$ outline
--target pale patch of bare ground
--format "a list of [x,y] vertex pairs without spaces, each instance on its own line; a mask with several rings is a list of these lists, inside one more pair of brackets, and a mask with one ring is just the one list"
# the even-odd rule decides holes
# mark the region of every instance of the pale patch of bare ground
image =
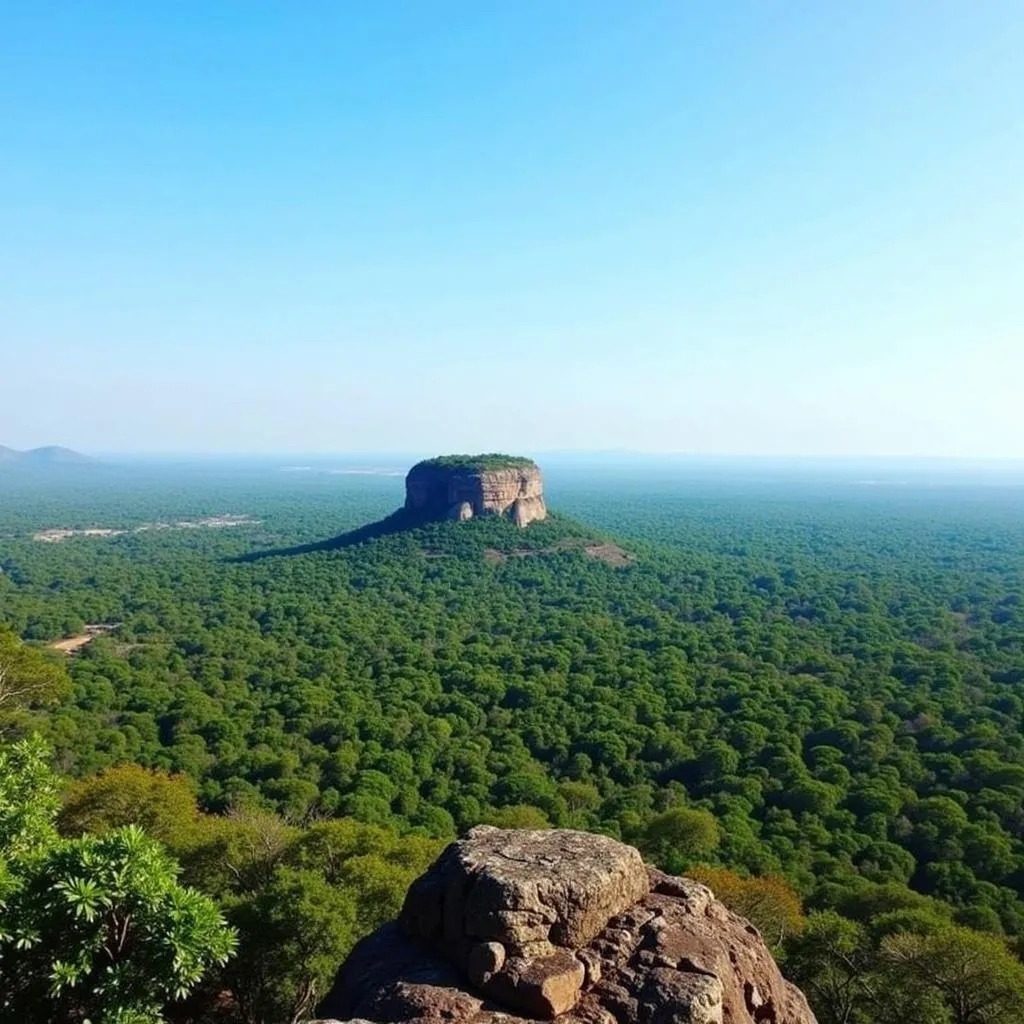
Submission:
[[624,568],[634,563],[635,557],[614,543],[603,544],[587,546],[584,550],[588,557],[601,561],[610,566],[617,568]]
[[31,537],[34,541],[46,543],[58,543],[71,537],[80,536],[95,538],[107,538],[122,535],[129,532],[140,533],[157,530],[213,528],[225,528],[257,525],[259,521],[245,514],[228,514],[204,517],[192,520],[180,520],[173,522],[158,522],[141,524],[130,531],[119,529],[95,527],[81,529],[67,528],[55,528],[38,531]]
[[613,543],[587,544],[582,541],[564,540],[548,548],[538,549],[516,549],[506,552],[490,548],[484,550],[484,559],[488,564],[497,565],[503,564],[510,558],[527,558],[566,549],[581,548],[587,557],[604,563],[614,568],[626,568],[635,562],[635,556]]
[[49,646],[70,656],[80,651],[98,637],[116,628],[119,623],[97,623],[85,625],[84,632],[77,635],[52,642]]

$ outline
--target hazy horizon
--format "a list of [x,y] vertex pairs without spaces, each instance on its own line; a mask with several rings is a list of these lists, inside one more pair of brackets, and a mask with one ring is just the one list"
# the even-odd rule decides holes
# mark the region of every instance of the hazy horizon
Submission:
[[[618,449],[519,449],[513,453],[537,460],[542,468],[598,470],[698,473],[707,470],[726,479],[733,472],[738,480],[746,473],[773,475],[789,473],[813,475],[836,473],[842,475],[876,472],[897,482],[903,473],[916,480],[932,475],[941,479],[1008,479],[1024,481],[1024,457],[912,456],[761,454],[746,455]],[[169,452],[133,450],[83,451],[73,444],[33,445],[33,447],[61,447],[91,458],[91,463],[58,464],[42,468],[47,472],[95,467],[128,468],[252,467],[279,473],[340,473],[400,475],[419,460],[447,454],[476,454],[477,450],[402,449],[353,451]],[[876,483],[868,476],[857,482]],[[0,464],[0,473],[12,467]]]
[[1004,0],[976,4],[711,5],[583,3],[387,5],[140,5],[117,0],[99,6],[9,7],[0,15],[4,159],[0,164],[0,338],[9,385],[0,417],[0,443],[21,449],[56,442],[89,452],[218,453],[391,450],[461,451],[629,450],[751,457],[1024,458],[1024,303],[1024,134],[1022,128],[1024,8]]
[[[579,459],[585,460],[626,459],[720,463],[777,463],[847,465],[860,463],[903,464],[1024,465],[1024,456],[983,456],[891,454],[869,454],[857,453],[826,455],[807,453],[722,453],[680,450],[589,448],[533,448],[524,452],[532,458]],[[414,449],[410,448],[337,450],[291,449],[252,451],[111,449],[84,451],[72,445],[32,445],[32,447],[65,447],[100,460],[131,461],[184,459],[189,460],[282,460],[298,458],[320,461],[336,459],[369,460],[376,459],[403,460],[425,458],[443,454],[474,454],[498,448]],[[524,454],[522,446],[509,453]]]

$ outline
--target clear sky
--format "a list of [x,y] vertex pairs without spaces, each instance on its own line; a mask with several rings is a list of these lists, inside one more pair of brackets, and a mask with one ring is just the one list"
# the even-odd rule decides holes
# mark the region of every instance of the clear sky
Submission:
[[1024,5],[1018,0],[706,0],[453,0],[280,2],[197,0],[109,0],[81,3],[0,0],[0,443],[21,447],[58,442],[89,451],[305,451],[632,449],[699,453],[1024,456]]

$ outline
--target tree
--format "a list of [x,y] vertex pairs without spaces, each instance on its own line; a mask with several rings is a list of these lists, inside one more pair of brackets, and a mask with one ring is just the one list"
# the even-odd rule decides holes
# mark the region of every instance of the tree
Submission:
[[500,828],[521,829],[546,829],[551,827],[549,820],[543,811],[530,805],[516,804],[498,808],[486,815],[485,822]]
[[73,783],[67,792],[57,820],[58,827],[64,835],[76,836],[86,832],[100,834],[115,828],[131,824],[139,825],[147,834],[161,841],[177,852],[187,848],[196,840],[200,825],[199,813],[191,783],[182,775],[170,775],[131,764],[117,766]]
[[787,959],[787,971],[806,993],[821,1024],[860,1024],[867,1021],[862,1011],[869,1001],[872,990],[871,959],[862,927],[831,912],[810,915],[803,934],[791,941]]
[[278,1024],[307,1018],[315,1003],[325,994],[337,969],[355,942],[362,936],[398,914],[408,887],[439,853],[440,842],[418,835],[402,835],[379,826],[344,818],[319,822],[300,830],[286,825],[274,816],[237,814],[224,818],[202,817],[203,836],[185,860],[189,875],[219,897],[239,935],[238,954],[221,976],[221,988],[230,988],[245,1024]]
[[198,836],[195,843],[182,858],[184,874],[190,884],[219,899],[227,898],[232,894],[251,892],[268,883],[300,831],[274,815],[264,812],[237,811],[224,816],[203,815],[200,819]]
[[178,867],[158,843],[133,825],[101,835],[61,840],[54,827],[57,782],[45,764],[46,748],[34,737],[0,752],[0,958],[5,982],[0,997],[0,1020],[90,1020],[102,1024],[146,1024],[160,1021],[162,1004],[185,996],[212,966],[226,962],[235,947],[235,937],[210,899],[177,883]]
[[53,657],[37,648],[25,644],[8,628],[0,626],[0,716],[8,715],[17,708],[53,702],[66,693],[69,687],[69,681],[65,667]]
[[238,899],[228,915],[240,932],[239,952],[223,975],[236,999],[245,1024],[294,1024],[308,1017],[319,999],[325,994],[336,971],[357,938],[355,903],[350,892],[331,886],[318,871],[280,867],[266,887]]
[[718,846],[720,839],[720,829],[713,815],[704,810],[680,807],[673,807],[651,818],[644,828],[641,841],[644,851],[651,855],[666,871],[681,872],[688,864],[712,854]]
[[57,838],[53,821],[60,803],[58,782],[47,762],[48,751],[45,744],[37,737],[31,737],[0,748],[0,856],[11,862],[37,854],[51,845]]
[[360,934],[368,933],[387,921],[397,917],[409,887],[429,866],[441,851],[442,843],[421,836],[401,835],[385,829],[351,820],[340,819],[311,825],[291,846],[283,859],[288,866],[320,872],[329,884],[346,892],[354,902]]
[[601,798],[599,790],[592,784],[570,779],[560,782],[558,787],[559,793],[564,800],[570,814],[593,809],[599,805]]
[[699,867],[689,870],[689,874],[710,887],[718,898],[730,909],[744,917],[756,926],[774,952],[778,952],[787,938],[800,932],[806,923],[799,896],[783,878],[773,875],[751,878],[744,878],[726,869]]
[[979,933],[963,927],[951,926],[928,935],[905,932],[890,936],[882,942],[882,955],[898,978],[908,978],[940,994],[954,1024],[1015,1024],[1019,1022],[1024,990],[1024,966],[998,937]]
[[787,971],[806,991],[821,1024],[1017,1024],[1024,995],[1024,967],[1001,938],[954,925],[922,907],[889,912],[875,919],[869,929],[832,912],[811,915],[806,930],[788,944]]

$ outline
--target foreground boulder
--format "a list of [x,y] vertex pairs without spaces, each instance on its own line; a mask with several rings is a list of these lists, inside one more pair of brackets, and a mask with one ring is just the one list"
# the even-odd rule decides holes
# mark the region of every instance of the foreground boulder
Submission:
[[523,831],[479,827],[448,848],[426,874],[411,887],[400,918],[357,944],[320,1009],[324,1017],[375,1022],[497,1024],[556,1019],[568,1024],[816,1024],[801,992],[784,980],[756,929],[716,900],[709,889],[688,879],[670,877],[644,865],[637,850],[603,836],[565,830]]

